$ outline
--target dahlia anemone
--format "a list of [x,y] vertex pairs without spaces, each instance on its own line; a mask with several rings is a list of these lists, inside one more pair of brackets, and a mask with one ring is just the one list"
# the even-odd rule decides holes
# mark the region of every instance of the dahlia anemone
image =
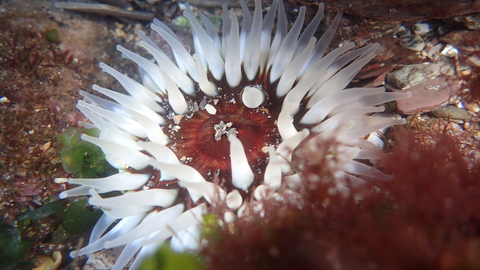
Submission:
[[[379,104],[407,97],[405,93],[387,93],[384,88],[345,88],[361,68],[374,57],[378,44],[373,44],[355,49],[353,43],[346,44],[326,54],[327,48],[340,22],[341,14],[337,15],[330,26],[318,41],[313,35],[322,19],[323,4],[307,27],[303,29],[306,7],[301,7],[297,18],[290,30],[282,1],[274,1],[264,17],[260,0],[256,0],[253,15],[242,0],[243,20],[240,28],[236,13],[230,13],[224,5],[222,32],[221,38],[213,25],[203,14],[199,14],[201,25],[188,5],[183,15],[191,22],[195,53],[191,55],[170,28],[156,19],[150,27],[165,39],[175,56],[173,61],[141,31],[139,44],[153,56],[153,60],[145,58],[121,46],[117,46],[123,57],[131,60],[138,65],[142,83],[137,82],[103,63],[99,67],[119,81],[129,94],[124,94],[94,85],[93,89],[109,99],[81,91],[84,100],[79,101],[77,107],[92,123],[81,123],[87,127],[97,127],[100,131],[99,138],[82,134],[82,139],[100,147],[111,165],[118,168],[119,172],[106,178],[90,179],[69,179],[69,183],[81,185],[60,194],[62,198],[83,195],[91,195],[89,203],[102,209],[105,213],[94,228],[88,245],[71,255],[76,256],[92,253],[102,249],[125,246],[113,269],[121,269],[135,256],[131,269],[136,269],[144,257],[150,254],[169,238],[173,248],[184,250],[197,249],[199,242],[199,228],[202,216],[211,204],[223,203],[230,219],[243,214],[248,205],[261,206],[261,201],[270,198],[279,189],[293,189],[300,183],[301,175],[290,166],[292,151],[307,138],[333,138],[342,145],[333,155],[338,162],[334,165],[339,189],[350,183],[362,183],[362,177],[381,177],[382,173],[357,160],[378,158],[382,150],[363,138],[367,134],[392,125],[403,124],[404,120],[370,116],[384,110]],[[106,198],[98,194],[121,190],[121,195]]]

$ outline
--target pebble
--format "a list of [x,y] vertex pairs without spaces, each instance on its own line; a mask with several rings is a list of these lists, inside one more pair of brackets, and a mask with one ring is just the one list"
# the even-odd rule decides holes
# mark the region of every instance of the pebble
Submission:
[[480,105],[477,103],[467,103],[463,105],[465,106],[464,107],[468,110],[472,112],[477,113],[480,111]]
[[414,26],[412,28],[413,32],[419,35],[425,35],[433,31],[434,30],[432,26],[427,22],[421,22],[414,24]]
[[62,253],[59,251],[55,251],[52,255],[51,257],[43,256],[36,258],[36,267],[32,269],[34,270],[55,270],[59,269],[60,266],[62,261]]
[[119,37],[123,37],[125,36],[125,32],[121,29],[120,28],[116,28],[115,31],[116,35]]
[[475,55],[470,55],[472,56],[469,56],[466,60],[467,63],[473,66],[480,67],[480,57],[479,57]]
[[480,30],[480,13],[472,13],[474,14],[470,14],[461,16],[456,16],[455,15],[454,20],[460,23],[464,24],[464,26],[471,30]]
[[418,35],[425,37],[431,36],[436,34],[437,30],[441,25],[440,21],[436,20],[432,20],[430,21],[426,21],[415,23],[412,27],[413,32]]
[[416,85],[405,90],[407,92],[409,92],[413,95],[409,98],[396,101],[398,111],[404,114],[412,114],[431,111],[441,107],[448,102],[451,97],[461,89],[461,81],[457,79],[447,80],[447,78],[443,76],[437,77],[421,84]]
[[439,108],[448,103],[450,97],[456,94],[461,88],[461,84],[460,80],[450,76],[454,74],[452,65],[448,62],[439,62],[435,63],[427,63],[407,65],[400,69],[386,75],[387,87],[394,91],[402,91],[409,92],[413,95],[409,98],[396,101],[397,109],[404,114],[411,114],[431,111]]
[[473,117],[464,109],[458,108],[454,106],[447,106],[432,111],[432,113],[438,116],[438,117],[454,119],[461,120],[469,120]]
[[446,44],[449,44],[462,51],[473,52],[478,51],[478,44],[480,44],[480,36],[478,31],[465,30],[458,30],[456,31],[452,31],[440,37],[439,36],[439,41]]
[[441,54],[448,57],[454,57],[458,55],[458,49],[453,46],[449,44],[448,44],[440,51],[440,55]]
[[439,63],[427,63],[406,65],[402,68],[386,75],[386,81],[390,84],[399,88],[405,90],[414,86],[425,83],[443,74],[449,75],[453,73],[453,67],[449,64],[445,62],[441,62]]
[[97,252],[96,252],[90,256],[86,264],[84,265],[83,270],[91,270],[108,269],[112,269],[115,263],[116,257],[115,252],[112,250],[101,250]]
[[425,46],[425,41],[419,35],[415,34],[409,34],[401,37],[399,41],[399,44],[404,47],[411,50],[416,51],[418,52],[423,50]]
[[417,51],[417,52],[422,51],[425,46],[425,42],[421,36],[413,31],[402,25],[397,30],[395,35],[399,38],[398,42],[401,46],[410,50]]

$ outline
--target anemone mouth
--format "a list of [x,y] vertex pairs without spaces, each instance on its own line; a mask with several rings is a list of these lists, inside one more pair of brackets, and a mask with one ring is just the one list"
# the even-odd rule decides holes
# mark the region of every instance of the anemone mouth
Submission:
[[169,132],[170,142],[169,147],[173,149],[179,159],[185,164],[194,168],[202,174],[206,180],[223,182],[228,193],[234,188],[231,183],[231,174],[230,143],[228,139],[228,134],[234,132],[243,145],[250,166],[255,175],[255,183],[261,183],[267,163],[268,152],[265,148],[271,145],[278,145],[280,140],[274,118],[265,107],[251,109],[247,108],[235,97],[228,98],[223,97],[213,99],[204,106],[211,106],[210,113],[205,107],[172,124],[172,128]]

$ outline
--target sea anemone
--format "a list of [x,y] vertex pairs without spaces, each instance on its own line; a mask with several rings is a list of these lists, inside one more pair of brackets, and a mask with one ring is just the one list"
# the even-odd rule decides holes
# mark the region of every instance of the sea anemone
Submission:
[[[195,250],[199,245],[200,223],[209,206],[224,203],[228,221],[245,214],[245,209],[262,209],[261,201],[280,194],[275,192],[280,189],[294,190],[303,181],[318,181],[322,179],[301,179],[301,168],[291,168],[292,151],[306,140],[334,138],[340,145],[330,152],[338,190],[346,190],[346,185],[363,183],[362,177],[384,177],[381,172],[357,160],[378,158],[382,150],[363,138],[367,134],[392,125],[403,124],[405,120],[371,116],[384,110],[379,104],[407,97],[405,93],[387,93],[384,88],[345,88],[363,66],[373,58],[378,45],[374,44],[355,49],[352,42],[325,53],[340,22],[341,14],[337,15],[329,27],[318,41],[313,36],[323,16],[323,4],[307,27],[303,30],[306,7],[301,7],[297,18],[290,30],[282,1],[274,1],[264,17],[260,0],[256,0],[253,16],[242,0],[243,20],[240,28],[236,13],[230,13],[224,5],[221,38],[212,23],[200,13],[201,25],[188,5],[183,15],[191,22],[195,53],[191,55],[170,28],[156,19],[150,27],[167,41],[174,55],[173,61],[141,31],[139,44],[153,56],[154,62],[118,45],[117,50],[138,65],[142,83],[137,82],[103,63],[99,66],[118,81],[129,94],[124,94],[94,85],[93,89],[109,99],[81,91],[84,100],[79,101],[77,107],[92,123],[80,123],[86,127],[97,127],[100,131],[99,138],[82,134],[82,139],[100,147],[111,165],[120,171],[106,178],[90,179],[69,179],[69,183],[81,185],[60,194],[62,198],[90,194],[89,203],[102,209],[105,213],[94,228],[88,245],[71,255],[76,256],[92,253],[102,249],[125,246],[113,269],[121,269],[135,256],[131,269],[136,269],[144,258],[169,239],[176,250]],[[113,191],[121,191],[120,195],[109,197],[98,195]]]

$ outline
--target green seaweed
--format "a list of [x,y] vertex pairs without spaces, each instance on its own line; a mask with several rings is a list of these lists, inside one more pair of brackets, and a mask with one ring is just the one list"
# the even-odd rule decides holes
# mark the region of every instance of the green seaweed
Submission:
[[7,225],[0,221],[0,270],[27,269],[32,267],[32,262],[26,260],[31,242],[23,239],[22,240],[21,233],[22,228],[19,226],[15,227]]
[[113,174],[118,171],[105,160],[105,155],[99,147],[91,143],[81,139],[82,134],[98,137],[99,133],[99,130],[95,128],[91,129],[76,129],[71,127],[66,129],[58,139],[63,148],[60,153],[63,167],[66,172],[75,174],[75,177],[84,178],[92,178],[105,177]]
[[170,249],[169,244],[163,244],[157,251],[153,256],[145,260],[140,270],[176,270],[180,269],[197,270],[204,270],[204,267],[197,257],[192,254],[188,253],[177,253]]
[[55,43],[59,42],[60,38],[60,37],[59,33],[57,29],[51,29],[45,32],[45,39],[50,42],[53,43]]
[[34,221],[44,218],[45,218],[53,214],[61,214],[65,211],[66,207],[66,202],[63,200],[57,200],[46,204],[34,210],[22,215],[17,218],[18,221],[28,219]]
[[69,206],[65,212],[63,217],[62,224],[63,228],[68,232],[74,234],[79,234],[84,232],[88,230],[94,226],[103,213],[100,209],[94,209],[87,205],[86,201],[81,200],[74,203]]
[[203,215],[202,224],[202,233],[201,231],[202,238],[206,238],[215,241],[219,242],[220,241],[220,237],[219,232],[221,229],[221,225],[220,220],[216,214],[210,213],[212,214],[209,214]]

